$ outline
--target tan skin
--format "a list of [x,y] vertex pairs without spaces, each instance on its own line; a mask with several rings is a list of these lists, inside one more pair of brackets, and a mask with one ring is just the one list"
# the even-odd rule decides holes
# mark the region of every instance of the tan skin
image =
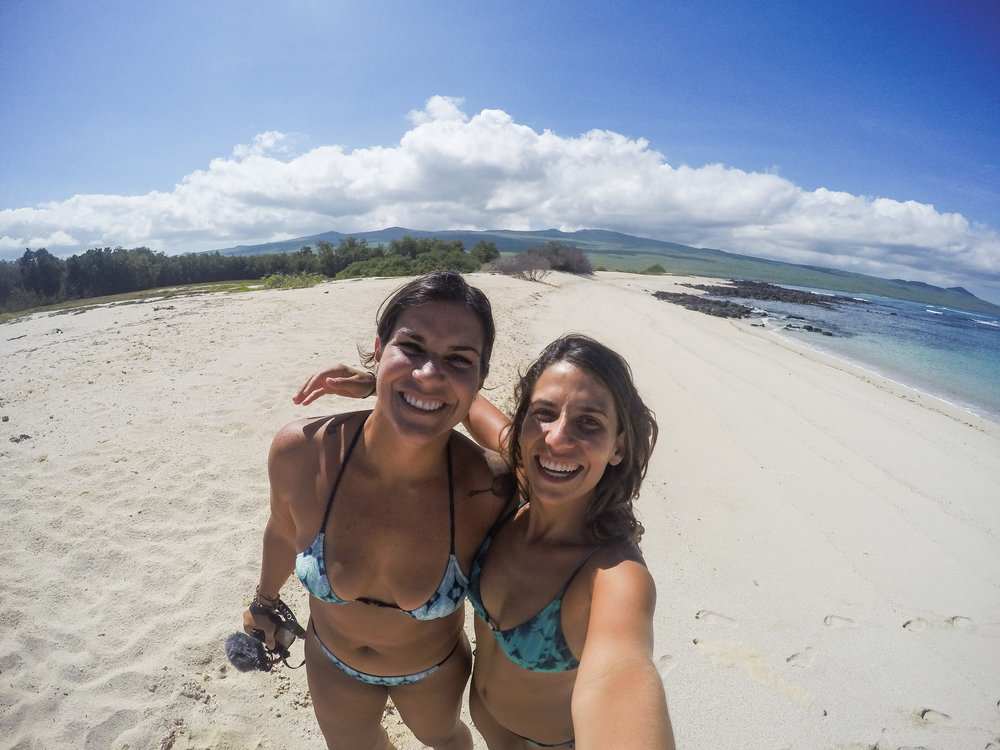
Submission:
[[[456,509],[456,554],[466,575],[476,551],[505,502],[491,491],[494,476],[479,446],[452,430],[465,416],[482,382],[479,354],[484,338],[476,315],[455,303],[435,302],[404,310],[388,341],[376,340],[377,400],[342,477],[326,529],[325,554],[331,587],[344,600],[367,598],[413,610],[423,604],[438,587],[448,558],[450,535],[446,444],[452,448]],[[418,673],[440,663],[436,672],[411,685],[384,687],[365,684],[344,673],[325,656],[310,628],[305,647],[308,680],[318,722],[330,748],[385,750],[392,747],[380,720],[389,697],[418,740],[433,748],[470,750],[471,732],[458,717],[470,667],[471,651],[463,629],[463,608],[437,620],[419,621],[396,609],[362,603],[332,604],[310,597],[310,619],[321,640],[339,659],[361,672],[388,676]],[[292,422],[277,433],[270,451],[271,514],[264,535],[260,592],[273,598],[294,570],[295,554],[306,549],[317,536],[333,483],[342,469],[344,450],[364,420],[364,412]],[[268,646],[273,646],[273,625],[245,611],[244,630],[264,629]],[[308,382],[296,399],[304,403]]]
[[[534,673],[513,663],[500,647],[486,622],[475,617],[477,644],[470,698],[472,717],[491,750],[528,750],[533,746],[521,737],[556,745],[574,736],[577,749],[672,750],[674,743],[662,682],[652,661],[655,585],[635,544],[623,542],[602,546],[574,579],[563,599],[562,628],[579,667],[562,673]],[[481,596],[494,625],[507,630],[526,621],[547,605],[596,543],[585,521],[588,501],[606,466],[619,462],[625,447],[610,392],[600,379],[566,362],[556,362],[541,374],[531,395],[531,407],[520,436],[524,477],[531,488],[531,502],[499,531],[485,559],[481,581]],[[474,403],[465,425],[482,445],[499,451],[510,424],[506,417],[482,397]],[[319,374],[316,392],[351,394],[354,371],[341,366]]]
[[[469,700],[474,720],[492,750],[521,750],[533,747],[521,737],[555,745],[575,736],[576,748],[629,748],[633,750],[673,748],[673,741],[662,683],[652,662],[655,586],[636,545],[622,542],[603,546],[574,578],[563,599],[561,628],[580,667],[561,673],[536,673],[522,668],[506,657],[485,621],[476,617],[477,651]],[[586,522],[587,505],[606,467],[619,463],[625,449],[611,393],[599,379],[568,362],[556,362],[541,373],[531,395],[528,416],[518,437],[525,465],[520,468],[531,491],[531,502],[500,530],[485,560],[480,585],[484,606],[497,627],[507,629],[525,622],[546,606],[596,543]],[[484,407],[469,414],[473,435],[489,444],[503,434],[503,421]]]

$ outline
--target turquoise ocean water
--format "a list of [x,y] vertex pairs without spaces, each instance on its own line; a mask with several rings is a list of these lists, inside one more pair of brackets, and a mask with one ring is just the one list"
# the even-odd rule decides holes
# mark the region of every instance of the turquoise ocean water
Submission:
[[[734,299],[762,312],[764,325],[784,337],[948,402],[994,422],[1000,423],[1000,317],[968,311],[888,298],[808,289],[819,294],[855,297],[856,302],[837,304],[829,308],[806,305]],[[806,324],[823,332],[803,330]]]

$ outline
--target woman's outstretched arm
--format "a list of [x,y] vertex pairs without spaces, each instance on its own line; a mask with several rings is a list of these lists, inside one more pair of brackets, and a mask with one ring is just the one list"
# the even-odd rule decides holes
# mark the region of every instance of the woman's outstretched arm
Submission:
[[595,578],[588,630],[571,704],[577,749],[583,750],[674,750],[674,740],[662,681],[653,662],[653,613],[655,605],[655,586],[649,572],[637,560],[626,560],[611,568],[599,570]]

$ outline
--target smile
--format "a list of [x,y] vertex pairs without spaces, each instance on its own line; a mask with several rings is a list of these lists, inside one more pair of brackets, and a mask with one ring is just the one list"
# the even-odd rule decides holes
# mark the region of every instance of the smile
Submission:
[[572,476],[578,473],[581,469],[580,465],[546,459],[536,458],[536,465],[544,474],[553,478],[564,479]]
[[422,411],[431,412],[441,409],[444,405],[444,401],[427,399],[420,399],[404,392],[402,395],[403,400],[409,405],[414,408]]

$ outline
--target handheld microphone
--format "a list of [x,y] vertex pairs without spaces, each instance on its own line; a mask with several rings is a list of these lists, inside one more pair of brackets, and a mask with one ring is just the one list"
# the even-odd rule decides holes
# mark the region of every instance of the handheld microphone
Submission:
[[265,652],[264,642],[244,632],[235,632],[226,639],[224,648],[228,660],[238,671],[245,672],[256,670],[271,671],[272,661]]

